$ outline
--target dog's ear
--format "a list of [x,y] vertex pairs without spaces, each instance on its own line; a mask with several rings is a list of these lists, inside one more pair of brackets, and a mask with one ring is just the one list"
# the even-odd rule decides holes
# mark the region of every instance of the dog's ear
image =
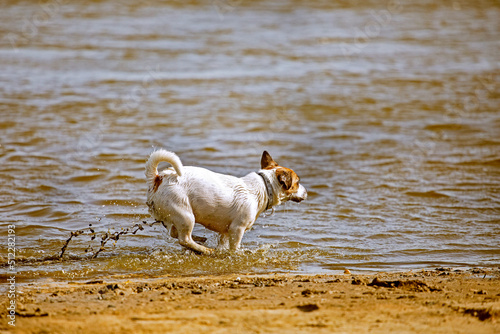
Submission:
[[291,173],[286,170],[278,169],[276,172],[276,176],[279,182],[283,187],[285,190],[289,190],[292,186],[292,184],[293,182]]
[[267,151],[264,151],[262,155],[261,162],[261,169],[271,169],[279,165],[275,162],[271,156]]

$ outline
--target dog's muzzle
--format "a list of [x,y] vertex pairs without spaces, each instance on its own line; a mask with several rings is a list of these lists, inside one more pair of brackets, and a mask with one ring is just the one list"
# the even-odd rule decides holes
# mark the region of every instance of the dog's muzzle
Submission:
[[301,185],[299,185],[299,187],[298,191],[290,196],[290,200],[296,202],[300,202],[306,199],[307,197],[307,192],[305,188]]

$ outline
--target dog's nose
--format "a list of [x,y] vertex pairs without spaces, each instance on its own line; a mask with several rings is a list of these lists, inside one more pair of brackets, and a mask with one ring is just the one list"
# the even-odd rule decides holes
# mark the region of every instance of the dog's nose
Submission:
[[302,198],[304,201],[307,197],[307,191],[305,187],[301,185],[299,187],[298,196]]

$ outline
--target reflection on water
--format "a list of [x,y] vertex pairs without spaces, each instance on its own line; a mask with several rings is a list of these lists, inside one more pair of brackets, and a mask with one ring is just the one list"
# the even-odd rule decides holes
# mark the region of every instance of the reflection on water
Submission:
[[[288,271],[317,272],[351,268],[376,270],[436,266],[499,266],[500,168],[499,59],[500,5],[496,2],[417,2],[413,4],[381,1],[328,3],[296,1],[181,3],[160,4],[155,1],[96,1],[77,3],[60,2],[48,9],[35,1],[10,1],[0,5],[0,59],[2,66],[0,73],[0,219],[4,235],[7,225],[15,223],[19,261],[18,269],[20,277],[84,278],[95,275],[145,275]],[[267,149],[278,162],[295,170],[311,195],[305,203],[282,205],[272,217],[261,218],[243,238],[243,253],[201,257],[187,253],[159,227],[121,239],[95,260],[86,259],[87,240],[74,240],[65,261],[44,260],[57,253],[72,231],[93,224],[99,231],[118,230],[150,218],[145,205],[144,162],[155,146],[176,151],[186,165],[196,165],[239,176],[258,169],[261,152]],[[209,245],[216,245],[216,236],[199,227],[195,233],[209,237]]]

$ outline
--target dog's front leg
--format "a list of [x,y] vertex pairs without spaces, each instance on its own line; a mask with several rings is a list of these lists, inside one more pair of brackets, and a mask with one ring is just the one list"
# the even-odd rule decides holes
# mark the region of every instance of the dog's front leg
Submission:
[[244,233],[246,229],[246,224],[242,224],[239,222],[237,223],[233,222],[230,227],[229,230],[229,249],[232,251],[237,250],[240,246]]
[[230,248],[229,247],[229,234],[225,233],[221,233],[219,236],[219,239],[217,248],[221,250]]

